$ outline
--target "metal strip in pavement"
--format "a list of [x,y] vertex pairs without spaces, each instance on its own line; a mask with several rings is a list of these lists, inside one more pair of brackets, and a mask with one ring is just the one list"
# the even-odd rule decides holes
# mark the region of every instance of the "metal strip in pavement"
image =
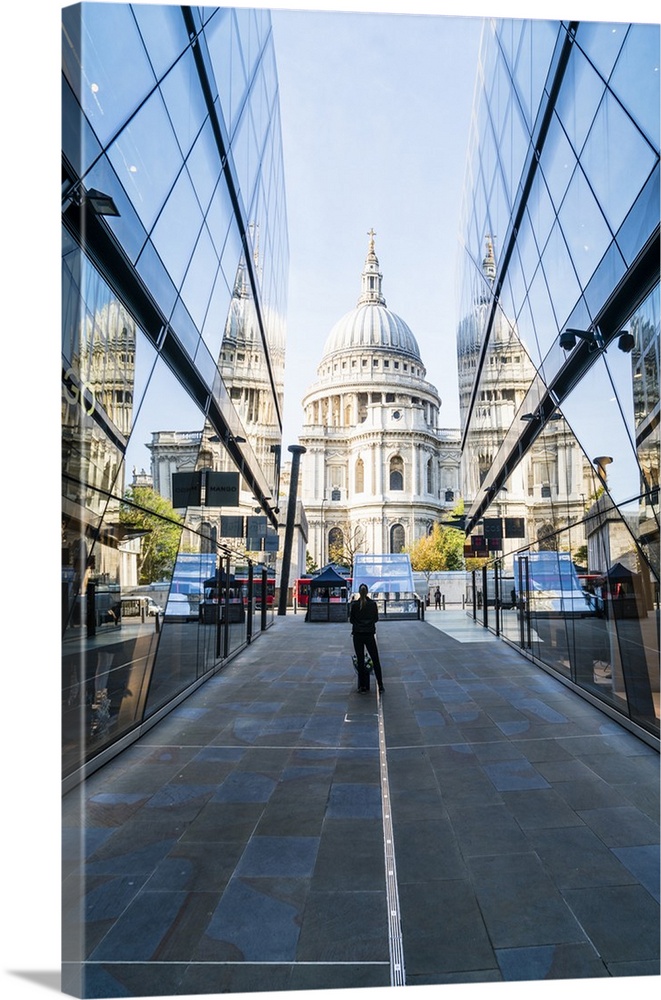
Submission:
[[395,856],[386,752],[386,744],[382,700],[379,692],[378,697],[378,723],[380,772],[384,844],[384,854],[386,881],[386,902],[388,913],[390,963],[391,986],[405,986],[404,961],[399,899],[396,872]]

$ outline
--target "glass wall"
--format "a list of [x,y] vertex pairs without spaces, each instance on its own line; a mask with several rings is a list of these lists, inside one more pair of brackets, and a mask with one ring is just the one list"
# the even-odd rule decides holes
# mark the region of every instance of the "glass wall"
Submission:
[[125,4],[82,4],[63,9],[62,198],[62,484],[63,771],[68,783],[161,713],[272,623],[277,516],[273,507],[279,488],[288,245],[276,67],[268,11]]
[[477,618],[657,740],[659,732],[659,117],[659,25],[493,20],[484,36],[463,209],[462,318],[458,333],[464,487],[471,557],[476,558],[469,596]]

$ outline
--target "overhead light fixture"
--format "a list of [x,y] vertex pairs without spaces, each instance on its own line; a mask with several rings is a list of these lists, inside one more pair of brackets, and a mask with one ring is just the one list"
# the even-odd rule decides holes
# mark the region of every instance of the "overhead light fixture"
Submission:
[[120,213],[111,196],[95,189],[89,189],[84,196],[84,202],[90,206],[96,215],[105,216],[119,216]]
[[635,345],[635,337],[630,331],[622,331],[619,336],[618,341],[618,348],[625,353],[630,353]]
[[576,345],[577,338],[588,343],[588,349],[591,352],[604,348],[604,343],[600,333],[596,329],[585,331],[571,328],[567,328],[559,337],[559,343],[561,348],[566,351],[572,350]]
[[[529,422],[535,420],[542,421],[544,418],[542,413],[539,411],[535,413],[525,413],[519,418],[523,421]],[[549,421],[557,421],[563,419],[562,414],[556,411],[555,411],[546,418]]]

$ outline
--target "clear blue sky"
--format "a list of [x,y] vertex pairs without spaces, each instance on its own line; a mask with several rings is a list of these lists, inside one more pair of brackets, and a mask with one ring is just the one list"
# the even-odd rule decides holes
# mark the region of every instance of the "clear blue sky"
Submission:
[[301,397],[314,379],[327,335],[334,323],[357,303],[368,242],[367,230],[374,228],[387,306],[407,321],[419,343],[429,380],[437,386],[442,397],[441,424],[459,426],[454,338],[456,322],[454,280],[459,211],[482,18],[472,17],[302,11],[276,11],[272,18],[279,78],[291,257],[286,366],[284,443],[293,443],[301,431]]

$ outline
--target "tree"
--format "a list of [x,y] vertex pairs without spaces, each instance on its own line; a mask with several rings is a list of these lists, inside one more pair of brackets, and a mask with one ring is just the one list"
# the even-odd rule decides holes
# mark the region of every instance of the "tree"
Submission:
[[353,567],[355,555],[360,551],[364,541],[364,532],[361,525],[353,525],[349,520],[335,526],[333,530],[338,532],[338,538],[341,532],[341,541],[330,541],[329,548],[329,561],[335,565],[348,568],[349,576],[353,577]]
[[308,549],[306,552],[306,571],[307,575],[312,575],[318,571],[318,567],[314,559]]
[[132,486],[127,488],[120,510],[120,523],[142,535],[142,542],[139,557],[139,582],[143,584],[171,578],[179,546],[183,520],[168,501],[149,486]]
[[437,523],[430,534],[421,538],[407,550],[410,557],[413,571],[424,573],[428,585],[431,573],[442,571],[452,571],[464,569],[464,559],[463,555],[464,535],[462,531],[451,527],[447,527]]

